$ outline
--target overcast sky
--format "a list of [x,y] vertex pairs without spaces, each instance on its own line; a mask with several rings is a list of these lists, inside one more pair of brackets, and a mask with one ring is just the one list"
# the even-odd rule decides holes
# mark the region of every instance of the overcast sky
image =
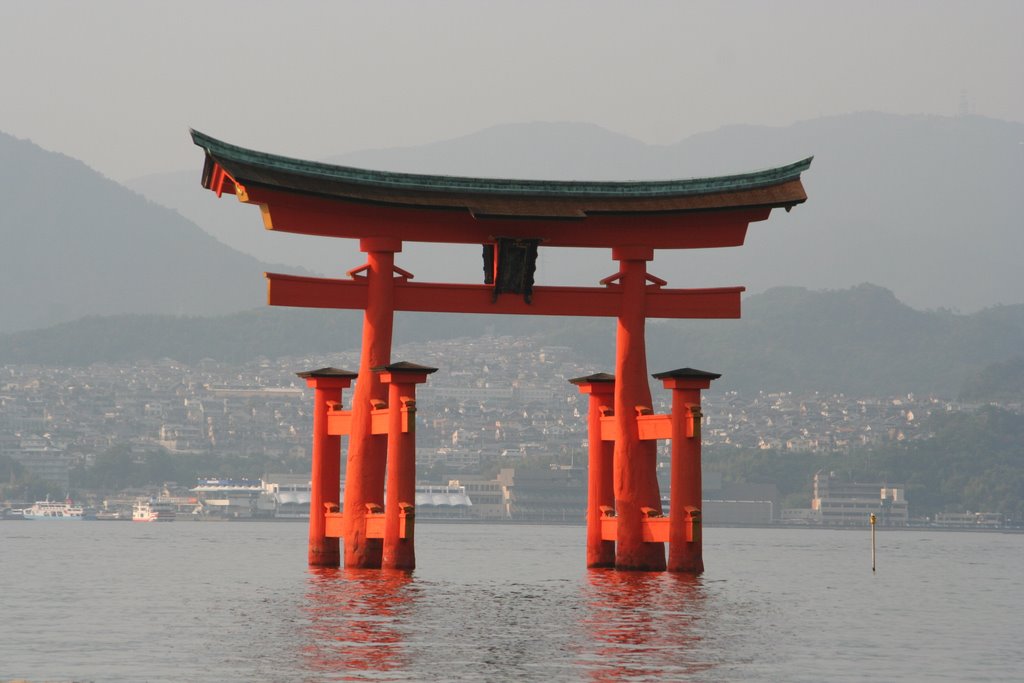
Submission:
[[355,2],[83,1],[5,0],[0,6],[0,130],[75,157],[116,180],[199,166],[202,156],[185,135],[190,126],[241,145],[312,159],[364,148],[404,146],[460,136],[499,123],[560,120],[591,122],[649,143],[671,143],[697,133],[736,123],[783,125],[824,115],[874,110],[894,113],[956,115],[964,92],[971,113],[1024,122],[1024,3],[1018,0],[955,2],[859,2],[787,1],[687,2],[515,1]]

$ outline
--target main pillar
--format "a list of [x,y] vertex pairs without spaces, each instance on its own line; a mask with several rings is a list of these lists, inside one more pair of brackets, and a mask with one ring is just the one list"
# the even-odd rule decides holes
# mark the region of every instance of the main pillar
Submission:
[[349,387],[356,373],[329,367],[297,374],[315,391],[314,398],[310,508],[308,550],[309,566],[338,567],[340,562],[339,539],[326,537],[325,504],[338,504],[340,491],[340,437],[328,434],[327,415],[333,404],[341,405],[342,390]]
[[383,568],[411,570],[415,568],[414,535],[414,515],[416,470],[415,457],[415,385],[426,382],[427,376],[438,369],[402,362],[376,369],[380,372],[380,380],[388,386],[388,420],[387,479],[382,564]]
[[360,239],[360,249],[367,253],[368,261],[364,268],[367,287],[367,303],[364,314],[360,368],[353,399],[352,418],[347,465],[344,505],[344,566],[355,568],[380,568],[382,559],[381,540],[365,538],[367,504],[383,507],[386,460],[386,438],[372,433],[372,411],[375,405],[384,406],[388,391],[373,368],[390,364],[394,309],[394,253],[401,251],[401,240],[376,237]]
[[614,407],[616,430],[614,453],[614,492],[618,531],[615,566],[619,569],[661,571],[666,568],[664,544],[660,542],[644,542],[642,520],[645,515],[643,507],[660,513],[661,505],[656,472],[656,442],[640,440],[636,417],[638,407],[651,407],[651,395],[648,382],[645,341],[647,275],[646,262],[653,259],[653,249],[641,246],[613,248],[613,258],[621,263],[618,278],[622,294],[617,326]]
[[568,380],[578,386],[581,393],[589,395],[588,414],[588,490],[586,520],[587,528],[586,560],[588,568],[615,567],[615,541],[603,540],[601,526],[602,508],[614,509],[615,501],[613,481],[613,442],[601,439],[601,416],[612,411],[615,382],[615,377],[605,372]]
[[699,573],[704,571],[702,555],[702,515],[701,440],[701,390],[709,388],[712,380],[717,379],[722,375],[688,368],[684,368],[662,373],[655,373],[654,377],[663,381],[663,386],[672,391],[671,424],[671,465],[669,525],[669,555],[667,567],[669,571]]

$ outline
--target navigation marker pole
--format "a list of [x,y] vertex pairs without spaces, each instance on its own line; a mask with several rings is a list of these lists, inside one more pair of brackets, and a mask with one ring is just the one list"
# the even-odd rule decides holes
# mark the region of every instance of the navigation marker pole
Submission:
[[876,547],[875,538],[876,516],[873,512],[870,515],[871,539],[871,558],[872,572],[876,572]]

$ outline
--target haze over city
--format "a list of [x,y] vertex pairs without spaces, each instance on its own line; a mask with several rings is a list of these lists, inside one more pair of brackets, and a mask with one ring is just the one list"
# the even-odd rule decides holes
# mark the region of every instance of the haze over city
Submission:
[[89,3],[46,1],[4,3],[0,10],[0,77],[4,85],[0,130],[79,159],[121,182],[149,173],[196,168],[198,158],[185,133],[190,126],[250,147],[303,158],[319,158],[362,149],[420,144],[461,136],[498,124],[543,121],[591,122],[650,144],[667,144],[730,124],[782,126],[817,117],[863,111],[950,116],[962,111],[1008,121],[1024,121],[1022,78],[1024,6],[1012,0],[969,2],[823,3],[810,0],[774,2],[449,2],[136,2],[129,0]]

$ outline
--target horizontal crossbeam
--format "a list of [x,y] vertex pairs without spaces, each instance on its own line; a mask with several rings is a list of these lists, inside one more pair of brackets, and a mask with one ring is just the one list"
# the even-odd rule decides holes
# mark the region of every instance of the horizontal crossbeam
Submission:
[[[636,416],[639,440],[663,440],[672,438],[672,426],[673,416],[669,414],[641,414]],[[600,437],[602,441],[616,441],[619,437],[620,431],[617,419],[614,415],[605,415],[600,418]],[[699,435],[699,414],[688,411],[683,420],[683,427],[681,435],[687,438],[693,438]]]
[[[670,519],[666,517],[642,517],[641,526],[642,542],[670,542]],[[600,520],[602,541],[618,541],[618,518],[613,516],[602,516]]]
[[[533,287],[532,302],[527,303],[521,295],[505,294],[493,301],[493,287],[485,285],[431,283],[415,283],[397,279],[394,283],[394,306],[396,311],[536,315],[617,317],[622,311],[622,296],[620,287],[563,287],[543,286]],[[368,301],[368,287],[365,281],[306,277],[266,272],[268,283],[268,300],[270,305],[301,307],[366,310]],[[668,289],[650,285],[645,296],[645,313],[648,318],[740,318],[740,296],[745,287],[694,289]]]
[[[384,538],[385,532],[386,517],[384,512],[368,512],[364,517],[364,530],[365,538],[380,539]],[[336,511],[326,511],[325,516],[325,538],[344,538],[344,513]],[[409,537],[410,520],[414,515],[410,512],[401,512],[399,516],[399,532],[398,537],[404,539]]]
[[[332,436],[343,436],[351,434],[352,410],[333,410],[328,412],[327,417],[328,434]],[[379,408],[371,411],[371,435],[384,435],[389,434],[389,414],[390,408]],[[414,430],[414,419],[415,409],[399,408],[402,416],[401,425],[401,433],[407,433]]]

